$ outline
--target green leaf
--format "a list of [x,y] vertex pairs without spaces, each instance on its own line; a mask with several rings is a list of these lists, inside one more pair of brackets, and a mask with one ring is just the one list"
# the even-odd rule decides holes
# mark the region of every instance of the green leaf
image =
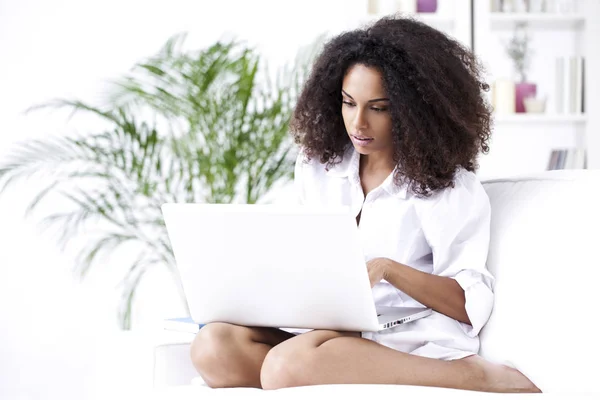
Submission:
[[103,126],[87,134],[74,137],[49,137],[17,143],[6,155],[0,154],[0,195],[13,187],[13,183],[34,178],[42,182],[41,188],[27,205],[27,216],[54,195],[64,196],[72,210],[52,213],[40,219],[42,227],[56,227],[58,245],[63,248],[84,235],[90,239],[80,244],[75,272],[82,280],[94,268],[101,268],[100,257],[110,256],[125,243],[141,247],[140,257],[130,265],[123,266],[122,299],[119,315],[123,327],[131,327],[132,307],[138,285],[148,269],[154,267],[165,268],[177,277],[175,261],[160,209],[165,202],[226,203],[235,201],[258,202],[275,184],[292,176],[293,163],[289,158],[292,144],[288,135],[288,126],[298,93],[307,74],[311,58],[299,54],[294,64],[279,72],[276,80],[270,79],[265,61],[256,50],[238,41],[219,41],[206,48],[184,51],[185,33],[171,36],[157,53],[135,64],[129,72],[110,84],[110,92],[102,104],[90,104],[77,99],[57,99],[30,108],[28,112],[43,110],[67,110],[71,116],[81,113],[98,117]]

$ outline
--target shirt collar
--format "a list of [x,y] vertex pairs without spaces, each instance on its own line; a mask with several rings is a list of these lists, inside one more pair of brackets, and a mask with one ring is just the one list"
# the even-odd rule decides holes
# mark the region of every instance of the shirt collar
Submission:
[[[340,162],[330,167],[325,173],[329,176],[343,178],[348,178],[352,184],[360,185],[359,169],[360,161],[360,153],[354,150],[354,146],[349,146],[346,150]],[[397,168],[385,179],[381,186],[388,193],[404,200],[407,196],[407,186],[403,185],[400,187],[394,183],[393,175]]]
[[[359,181],[359,173],[358,175],[360,159],[360,154],[354,150],[353,146],[348,146],[345,151],[340,161],[335,164],[327,169],[326,174],[330,176],[343,178],[347,177],[354,181]],[[340,158],[338,155],[338,159]]]

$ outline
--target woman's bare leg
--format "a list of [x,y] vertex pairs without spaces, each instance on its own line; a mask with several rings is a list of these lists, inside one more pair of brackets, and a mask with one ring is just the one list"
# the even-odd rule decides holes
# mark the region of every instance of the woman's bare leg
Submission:
[[493,392],[534,392],[539,391],[528,379],[515,369],[492,364],[477,356],[472,356],[461,360],[445,361],[403,353],[386,347],[372,341],[360,338],[357,334],[321,330],[306,333],[293,338],[275,347],[268,353],[261,370],[261,382],[264,389],[323,384],[359,383],[364,384],[399,384],[442,387]]
[[193,364],[200,375],[209,387],[255,387],[260,388],[260,373],[263,362],[269,350],[274,346],[292,337],[290,333],[274,328],[253,328],[223,323],[212,323],[203,327],[196,336],[191,346],[191,356]]

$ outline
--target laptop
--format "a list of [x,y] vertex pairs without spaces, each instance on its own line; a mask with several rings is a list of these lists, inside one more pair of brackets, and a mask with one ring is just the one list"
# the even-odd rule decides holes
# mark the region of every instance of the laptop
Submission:
[[197,323],[224,322],[240,325],[283,328],[324,329],[343,331],[381,331],[431,315],[432,310],[427,308],[385,307],[376,309],[355,219],[348,208],[321,208],[295,205],[203,204],[166,203],[162,207],[162,212],[192,319]]

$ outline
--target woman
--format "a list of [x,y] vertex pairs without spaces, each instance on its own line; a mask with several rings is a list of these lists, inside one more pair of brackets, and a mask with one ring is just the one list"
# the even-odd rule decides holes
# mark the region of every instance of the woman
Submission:
[[354,210],[364,249],[376,306],[427,306],[435,311],[428,317],[378,333],[363,333],[316,330],[296,335],[273,328],[252,328],[221,323],[209,324],[200,331],[192,346],[192,359],[201,376],[212,387],[243,386],[273,388],[319,384],[352,383],[407,384],[500,392],[533,392],[540,391],[524,376],[514,368],[490,363],[478,356],[479,332],[489,317],[493,304],[493,278],[485,267],[490,234],[490,207],[488,198],[474,174],[478,152],[487,152],[490,133],[490,109],[481,93],[489,87],[481,80],[481,71],[473,55],[454,40],[420,22],[392,17],[380,20],[370,27],[341,34],[325,45],[300,96],[290,127],[301,150],[295,170],[295,182],[301,202],[316,205],[348,205]]

